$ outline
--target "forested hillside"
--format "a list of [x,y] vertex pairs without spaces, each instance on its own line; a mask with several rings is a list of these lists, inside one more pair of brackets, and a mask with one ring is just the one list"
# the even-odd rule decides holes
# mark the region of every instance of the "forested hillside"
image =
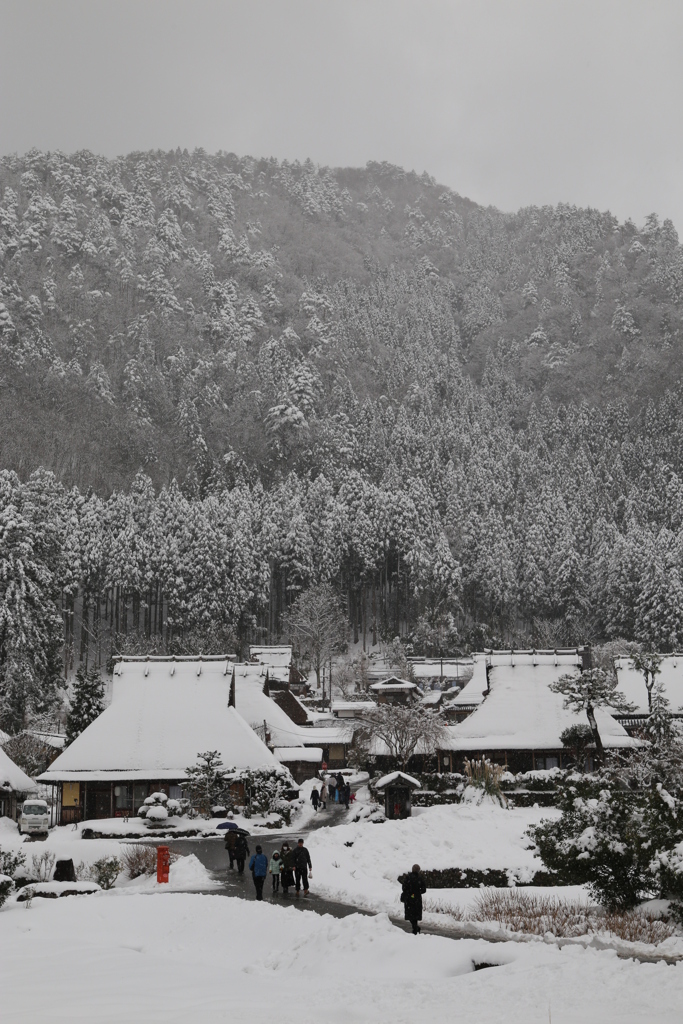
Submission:
[[670,649],[683,643],[683,495],[681,449],[683,251],[670,220],[620,224],[610,214],[570,207],[530,208],[511,215],[478,206],[429,179],[383,163],[352,171],[179,151],[117,158],[37,153],[0,160],[0,667],[5,722],[15,728],[30,704],[93,644],[100,658],[135,633],[142,644],[179,644],[209,651],[234,634],[239,640],[277,636],[283,611],[302,588],[330,579],[343,594],[354,627],[370,635],[408,633],[425,651],[492,638],[553,644],[623,636]]

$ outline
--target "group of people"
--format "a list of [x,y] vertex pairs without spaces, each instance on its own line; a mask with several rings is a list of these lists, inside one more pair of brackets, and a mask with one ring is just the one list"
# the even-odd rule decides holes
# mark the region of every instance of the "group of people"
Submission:
[[326,810],[328,798],[330,802],[343,803],[347,811],[351,797],[351,788],[349,783],[340,772],[336,775],[324,776],[320,787],[314,786],[310,798],[315,811],[317,812],[319,806]]
[[[250,856],[248,867],[252,874],[257,900],[263,900],[263,889],[269,873],[271,875],[273,896],[281,891],[287,897],[290,887],[295,887],[297,899],[302,889],[304,897],[309,894],[309,874],[312,874],[312,864],[309,850],[305,847],[303,839],[299,839],[293,849],[287,841],[283,842],[280,850],[274,851],[269,861],[260,844],[256,845],[254,854]],[[226,846],[229,856],[231,869],[237,863],[238,873],[243,874],[246,857],[251,855],[245,834],[230,830],[226,838]]]

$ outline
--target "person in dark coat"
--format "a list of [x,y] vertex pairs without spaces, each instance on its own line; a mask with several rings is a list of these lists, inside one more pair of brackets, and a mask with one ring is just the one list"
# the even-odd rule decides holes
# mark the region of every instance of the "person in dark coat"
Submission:
[[280,854],[283,867],[282,866],[281,882],[283,895],[287,896],[289,888],[295,884],[294,873],[295,863],[294,856],[294,852],[286,841],[282,843]]
[[420,865],[414,864],[410,873],[406,877],[402,884],[401,900],[404,904],[404,916],[406,920],[411,922],[413,934],[417,935],[420,931],[418,922],[422,920],[422,896],[426,891],[426,885],[420,873]]
[[235,858],[237,863],[238,873],[243,874],[246,858],[250,853],[250,851],[245,836],[240,834],[237,838],[235,845]]
[[251,858],[249,862],[249,868],[252,873],[252,875],[256,891],[256,899],[260,901],[263,897],[263,889],[268,871],[268,858],[262,851],[262,847],[258,844],[255,849],[255,853]]
[[229,865],[230,869],[233,869],[235,860],[235,849],[239,833],[235,830],[229,830],[226,836],[225,849],[227,850],[229,857]]
[[303,839],[299,839],[297,846],[293,852],[294,859],[296,886],[296,895],[299,896],[300,887],[303,887],[305,897],[309,892],[308,876],[309,870],[312,875],[312,864],[309,851],[305,848]]
[[348,810],[349,806],[351,790],[350,783],[346,782],[343,788],[343,798],[346,810]]
[[313,788],[310,799],[315,811],[317,812],[320,800],[320,796],[317,788]]

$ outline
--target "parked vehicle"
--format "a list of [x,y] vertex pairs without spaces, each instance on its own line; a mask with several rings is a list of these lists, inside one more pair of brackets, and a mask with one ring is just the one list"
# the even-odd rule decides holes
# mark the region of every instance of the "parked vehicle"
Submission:
[[37,799],[27,799],[23,805],[18,821],[18,825],[20,833],[47,833],[49,826],[49,809],[46,801]]

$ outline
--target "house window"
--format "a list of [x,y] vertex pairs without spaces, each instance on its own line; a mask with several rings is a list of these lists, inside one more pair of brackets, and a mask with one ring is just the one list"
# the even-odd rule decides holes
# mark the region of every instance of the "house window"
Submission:
[[148,795],[149,789],[149,785],[146,783],[136,783],[133,787],[133,807],[135,811],[143,804]]
[[130,797],[129,786],[126,784],[122,784],[114,786],[115,806],[117,810],[127,810],[130,806],[129,795]]
[[169,785],[169,798],[172,799],[179,800],[183,799],[183,791],[181,786],[175,785]]
[[545,769],[559,768],[559,758],[556,756],[550,756],[545,758]]

